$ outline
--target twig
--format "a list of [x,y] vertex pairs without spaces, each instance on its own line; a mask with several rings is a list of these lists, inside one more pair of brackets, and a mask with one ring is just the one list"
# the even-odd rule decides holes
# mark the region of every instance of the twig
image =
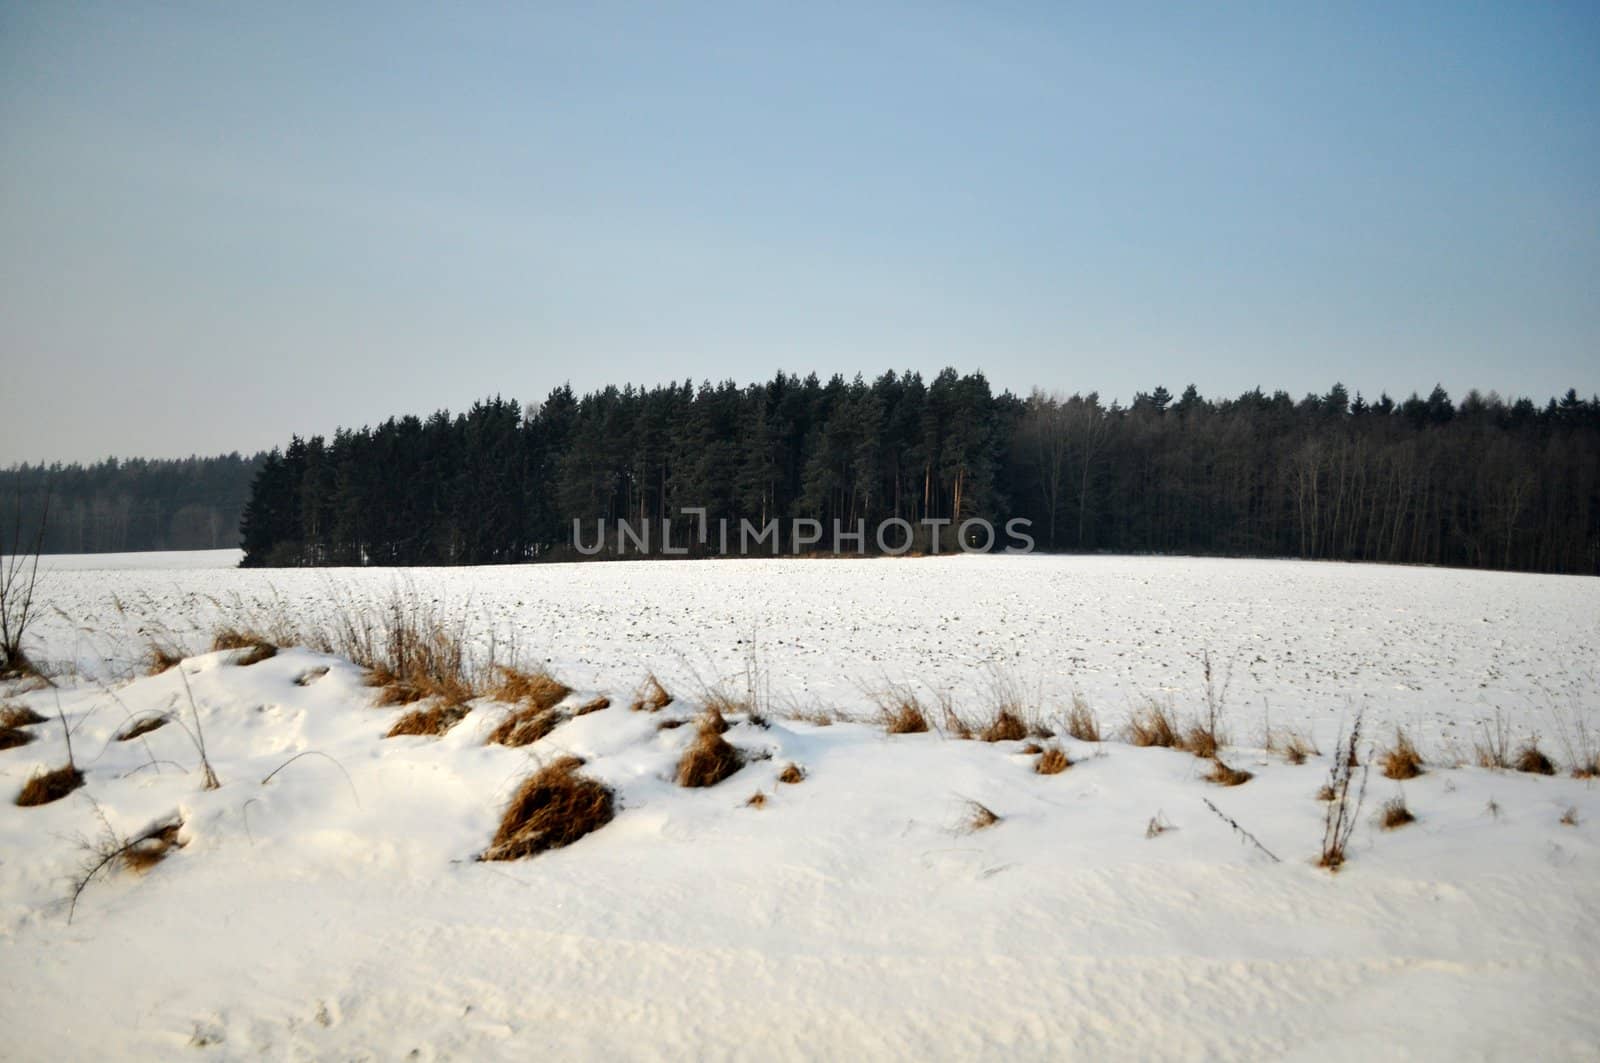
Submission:
[[1251,843],[1274,862],[1281,862],[1280,858],[1269,850],[1251,833],[1245,829],[1235,820],[1220,810],[1207,798],[1202,798],[1204,804],[1215,814],[1225,822],[1243,839]]

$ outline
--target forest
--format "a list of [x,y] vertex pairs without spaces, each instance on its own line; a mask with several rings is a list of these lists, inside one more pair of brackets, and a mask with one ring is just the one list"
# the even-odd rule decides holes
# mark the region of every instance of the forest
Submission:
[[241,516],[257,471],[266,455],[246,457],[232,453],[215,457],[193,457],[172,460],[110,459],[92,464],[21,464],[0,470],[0,552],[37,543],[42,553],[68,553],[237,548]]
[[[593,539],[596,521],[659,522],[686,507],[705,507],[710,521],[817,519],[823,524],[984,517],[996,524],[1025,517],[1040,550],[1292,557],[1600,574],[1600,398],[1581,399],[1574,390],[1542,404],[1472,391],[1457,403],[1441,388],[1405,399],[1352,397],[1342,385],[1296,400],[1281,391],[1207,400],[1191,385],[1176,397],[1162,387],[1107,406],[1096,394],[996,393],[983,375],[946,369],[928,381],[916,372],[888,372],[872,380],[779,374],[768,383],[609,387],[580,396],[564,385],[534,406],[495,396],[461,412],[391,418],[377,426],[300,439],[266,455],[252,484],[240,525],[246,565],[452,565],[576,559],[574,521]],[[613,535],[599,557],[619,556]]]

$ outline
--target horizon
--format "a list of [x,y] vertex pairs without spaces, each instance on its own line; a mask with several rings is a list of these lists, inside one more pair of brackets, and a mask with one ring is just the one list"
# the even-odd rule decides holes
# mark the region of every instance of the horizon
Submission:
[[580,393],[622,381],[759,380],[786,366],[849,379],[860,365],[982,370],[997,390],[1094,391],[1124,403],[1158,385],[1233,397],[1255,386],[1299,396],[1341,381],[1355,394],[1491,391],[1533,398],[1600,392],[1600,180],[1600,18],[1592,9],[1458,8],[1444,3],[1313,11],[1110,12],[1016,3],[999,12],[904,7],[763,9],[694,4],[643,12],[616,7],[437,14],[420,7],[229,10],[64,3],[0,10],[0,353],[10,385],[0,397],[0,465],[261,451],[288,440],[504,394],[542,397],[564,380]]

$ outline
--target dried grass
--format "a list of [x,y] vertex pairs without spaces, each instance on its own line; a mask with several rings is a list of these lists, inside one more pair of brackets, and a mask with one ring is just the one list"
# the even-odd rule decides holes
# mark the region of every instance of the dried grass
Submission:
[[1381,807],[1379,815],[1380,826],[1385,830],[1393,830],[1415,821],[1415,817],[1408,809],[1403,795],[1398,795],[1384,803]]
[[616,796],[610,787],[577,773],[584,761],[575,757],[560,757],[543,766],[520,785],[508,804],[491,844],[479,858],[486,861],[513,860],[529,857],[548,850],[566,846],[609,823],[614,817]]
[[1320,753],[1312,741],[1299,733],[1291,731],[1282,741],[1280,747],[1286,762],[1292,765],[1303,765],[1309,757]]
[[1004,741],[1021,740],[1029,736],[1030,730],[1026,721],[1010,707],[1003,705],[998,707],[990,720],[986,722],[978,733],[978,739],[990,743]]
[[1131,744],[1138,747],[1153,747],[1172,748],[1181,746],[1179,732],[1170,707],[1151,699],[1141,707],[1135,710],[1127,723],[1127,736]]
[[1556,771],[1555,766],[1548,756],[1539,748],[1537,736],[1525,744],[1517,753],[1514,764],[1515,769],[1519,772],[1543,775],[1554,775]]
[[1253,778],[1253,773],[1246,770],[1232,768],[1219,759],[1213,759],[1210,772],[1205,776],[1208,781],[1220,786],[1232,787],[1244,784]]
[[133,740],[167,725],[170,721],[171,717],[165,714],[158,715],[148,715],[136,718],[115,735],[115,740],[121,742]]
[[694,739],[681,757],[677,766],[675,781],[680,787],[701,788],[713,786],[737,772],[744,762],[744,755],[724,739],[721,733],[707,720],[703,720]]
[[656,712],[672,704],[674,698],[660,682],[654,673],[649,673],[631,706],[632,711]]
[[1066,730],[1068,735],[1078,741],[1097,743],[1101,742],[1101,731],[1099,721],[1096,714],[1081,695],[1074,693],[1071,707],[1066,718]]
[[751,795],[745,802],[745,806],[758,809],[764,808],[768,800],[767,796],[763,792],[758,790]]
[[578,717],[609,708],[611,704],[610,697],[598,696],[578,706],[573,712],[573,717]]
[[1569,806],[1560,818],[1559,822],[1563,825],[1576,827],[1579,823],[1578,811],[1576,806]]
[[1051,775],[1063,772],[1072,766],[1072,762],[1065,752],[1058,746],[1052,746],[1042,751],[1035,763],[1034,768],[1036,773],[1043,775]]
[[1380,755],[1383,776],[1396,780],[1408,780],[1423,774],[1423,760],[1412,741],[1403,729],[1397,728],[1395,744]]
[[151,869],[167,857],[173,849],[182,847],[183,843],[178,836],[183,823],[180,818],[155,825],[127,844],[120,852],[119,861],[126,870],[141,874]]
[[8,729],[30,726],[46,722],[46,718],[24,705],[8,704],[0,707],[0,728]]
[[806,778],[806,771],[796,763],[791,762],[777,775],[778,782],[786,784],[798,784]]
[[180,651],[160,643],[153,641],[149,645],[146,656],[146,674],[150,676],[159,675],[180,664],[184,658]]
[[507,666],[497,666],[498,682],[487,694],[491,699],[504,703],[520,704],[540,711],[550,709],[567,697],[572,692],[570,688],[556,679],[545,669],[529,671]]
[[1001,822],[1003,818],[985,805],[977,801],[968,799],[966,802],[967,812],[964,825],[968,831],[975,831],[988,828]]
[[70,763],[59,768],[36,773],[27,780],[14,801],[18,806],[31,807],[47,804],[65,797],[83,785],[84,779],[82,772]]
[[0,751],[7,750],[24,746],[35,740],[35,736],[31,732],[19,727],[0,727]]
[[522,747],[538,741],[546,736],[567,719],[565,715],[554,709],[531,705],[510,711],[493,730],[486,742],[511,747]]
[[916,693],[906,688],[893,688],[878,697],[879,719],[886,733],[891,735],[925,733],[930,729],[926,711]]
[[428,705],[411,710],[400,717],[386,734],[388,738],[403,736],[442,736],[463,719],[470,710],[464,705],[438,701]]

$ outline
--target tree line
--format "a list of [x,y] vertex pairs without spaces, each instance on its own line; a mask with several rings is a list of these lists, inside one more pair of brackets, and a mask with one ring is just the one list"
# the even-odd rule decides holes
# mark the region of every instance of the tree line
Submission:
[[266,455],[242,456],[236,452],[219,456],[161,460],[110,458],[94,464],[19,464],[0,470],[0,524],[9,535],[0,539],[0,547],[11,548],[10,532],[21,528],[30,546],[37,535],[42,553],[68,553],[237,548],[241,518],[254,478]]
[[[252,484],[241,527],[246,566],[476,564],[574,558],[574,520],[592,542],[599,521],[656,526],[688,507],[705,508],[707,521],[789,526],[796,517],[852,528],[898,517],[915,527],[918,549],[931,547],[929,521],[1026,518],[1041,550],[1283,556],[1600,574],[1600,398],[1580,399],[1574,391],[1542,405],[1471,392],[1457,404],[1441,388],[1400,401],[1351,397],[1342,385],[1299,399],[1255,389],[1233,399],[1206,400],[1192,384],[1176,399],[1163,387],[1108,406],[1095,394],[995,393],[983,375],[946,369],[927,382],[919,373],[886,373],[871,381],[779,374],[768,383],[609,387],[579,396],[564,385],[533,406],[495,396],[462,413],[396,417],[374,426],[300,440],[266,455]],[[636,552],[609,533],[601,557]]]

